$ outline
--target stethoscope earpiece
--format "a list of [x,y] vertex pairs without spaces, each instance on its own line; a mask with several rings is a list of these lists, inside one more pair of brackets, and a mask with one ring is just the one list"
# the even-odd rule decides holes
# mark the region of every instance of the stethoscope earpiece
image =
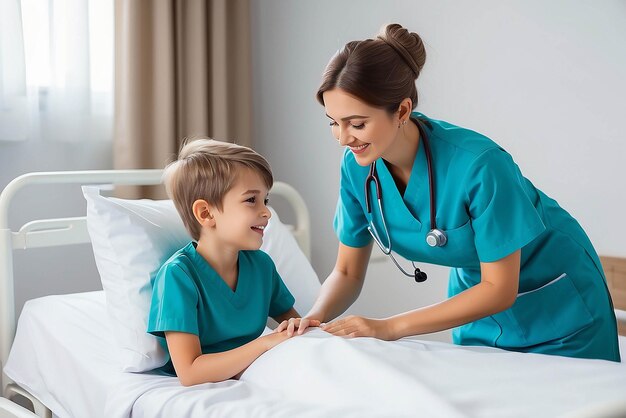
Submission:
[[427,274],[419,269],[420,268],[415,268],[414,277],[415,280],[418,284],[427,280]]

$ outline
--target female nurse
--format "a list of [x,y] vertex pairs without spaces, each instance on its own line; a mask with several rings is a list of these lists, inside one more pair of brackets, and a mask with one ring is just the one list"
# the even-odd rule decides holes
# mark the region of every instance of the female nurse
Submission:
[[[349,337],[368,336],[388,340],[453,328],[453,340],[456,344],[493,346],[507,350],[620,361],[614,312],[600,261],[587,235],[572,216],[525,178],[509,153],[488,138],[476,132],[414,112],[418,99],[415,82],[425,62],[425,51],[421,38],[397,24],[388,25],[376,39],[349,42],[329,61],[316,97],[324,107],[335,139],[346,148],[341,167],[341,182],[334,227],[340,242],[336,265],[324,283],[315,305],[304,318],[282,323],[279,327],[302,333],[314,319],[327,323],[321,327],[331,334]],[[353,303],[360,293],[374,241],[387,253],[391,249],[408,260],[450,266],[448,300],[383,319],[352,316],[333,321]],[[422,282],[426,275],[414,266],[408,269],[397,264],[405,274]]]

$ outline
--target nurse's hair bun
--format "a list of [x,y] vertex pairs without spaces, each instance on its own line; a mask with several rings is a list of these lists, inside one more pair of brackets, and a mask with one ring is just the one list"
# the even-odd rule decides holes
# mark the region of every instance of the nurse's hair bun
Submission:
[[398,23],[389,24],[382,28],[377,38],[384,42],[396,51],[411,70],[417,79],[426,61],[426,53],[423,42],[418,34],[409,31]]
[[391,116],[397,112],[401,103],[407,98],[411,100],[413,110],[418,105],[416,81],[426,60],[425,48],[420,36],[407,30],[398,24],[389,24],[382,29],[376,38],[349,42],[334,55],[326,66],[316,97],[319,103],[325,106],[324,93],[333,89],[341,89],[371,106],[385,109]]

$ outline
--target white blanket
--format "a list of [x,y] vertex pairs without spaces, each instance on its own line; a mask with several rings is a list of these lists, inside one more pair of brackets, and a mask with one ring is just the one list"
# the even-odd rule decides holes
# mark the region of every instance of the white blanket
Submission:
[[304,335],[290,339],[264,354],[248,368],[239,381],[229,381],[186,388],[181,386],[176,378],[153,375],[136,375],[122,374],[118,383],[110,390],[104,416],[114,418],[133,417],[216,417],[235,416],[258,417],[396,417],[413,416],[448,417],[553,417],[612,403],[622,398],[626,392],[626,366],[599,360],[584,360],[534,354],[522,354],[487,348],[466,348],[443,343],[409,340],[386,342],[368,338],[346,339],[331,336],[320,330],[314,330]]

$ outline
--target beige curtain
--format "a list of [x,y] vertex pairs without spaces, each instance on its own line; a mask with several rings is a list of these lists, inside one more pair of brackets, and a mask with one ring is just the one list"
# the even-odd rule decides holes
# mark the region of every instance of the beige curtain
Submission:
[[[251,122],[249,0],[115,0],[115,104],[114,169],[161,168],[174,158],[181,142],[185,138],[202,136],[251,146]],[[162,188],[126,187],[117,189],[117,194],[124,197],[165,197]]]

